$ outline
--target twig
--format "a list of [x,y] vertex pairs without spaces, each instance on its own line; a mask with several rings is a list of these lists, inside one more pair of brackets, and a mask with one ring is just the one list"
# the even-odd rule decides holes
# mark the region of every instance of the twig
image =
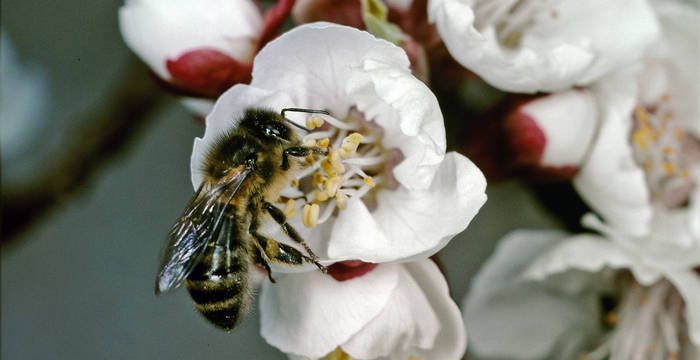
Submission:
[[51,166],[37,169],[38,174],[20,188],[10,189],[2,195],[2,221],[0,231],[2,244],[6,245],[34,222],[61,203],[85,188],[83,185],[92,179],[99,169],[123,150],[145,126],[148,119],[153,117],[146,116],[165,98],[164,92],[160,90],[145,67],[134,62],[117,84],[105,105],[96,108],[77,122],[81,127],[75,130],[62,148],[64,151],[56,155],[56,160],[51,162]]

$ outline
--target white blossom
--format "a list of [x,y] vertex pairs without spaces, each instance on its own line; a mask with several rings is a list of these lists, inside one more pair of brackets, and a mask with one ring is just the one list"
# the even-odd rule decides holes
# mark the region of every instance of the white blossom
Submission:
[[589,1],[564,0],[560,1],[468,0],[430,0],[428,7],[430,20],[435,23],[441,36],[451,55],[466,68],[474,72],[495,87],[506,91],[532,93],[540,91],[555,91],[567,89],[575,85],[586,85],[621,66],[639,59],[646,47],[653,42],[658,34],[658,25],[653,12],[645,0],[605,1],[601,0]]

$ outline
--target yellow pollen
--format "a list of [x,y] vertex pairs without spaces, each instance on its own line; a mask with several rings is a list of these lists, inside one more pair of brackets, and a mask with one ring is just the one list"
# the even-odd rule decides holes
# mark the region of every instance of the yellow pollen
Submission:
[[293,199],[289,199],[286,204],[284,209],[283,212],[285,214],[285,218],[288,219],[292,218],[296,215],[295,200]]
[[676,168],[674,164],[672,163],[667,162],[663,163],[663,165],[664,168],[667,173],[670,174],[674,173]]
[[331,162],[329,158],[325,158],[327,159],[322,160],[320,164],[321,167],[324,172],[326,172],[329,176],[333,176],[337,173]]
[[375,184],[372,177],[370,176],[364,178],[364,183],[370,187],[374,187],[375,185]]
[[313,139],[308,139],[302,144],[307,147],[312,147],[316,146],[316,141]]
[[663,150],[664,154],[668,155],[672,153],[672,149],[669,147],[664,147]]
[[338,173],[344,173],[345,171],[344,165],[342,164],[339,152],[337,151],[333,151],[328,155],[328,159],[334,170]]
[[618,321],[618,317],[615,312],[610,312],[605,315],[604,320],[607,325],[612,327],[616,325]]
[[363,139],[362,135],[356,132],[344,138],[341,147],[339,151],[341,156],[345,159],[355,153],[359,145]]
[[335,196],[337,191],[339,188],[344,179],[343,177],[339,176],[335,176],[329,177],[324,183],[324,187],[326,190],[329,196]]
[[305,159],[306,164],[308,165],[312,165],[315,161],[312,156],[307,156]]
[[646,124],[636,130],[632,134],[632,138],[633,140],[641,150],[645,150],[647,147],[647,142],[648,138],[652,132],[651,128]]
[[330,144],[330,140],[329,138],[326,138],[319,140],[317,145],[320,147],[324,147],[325,148],[329,146]]
[[324,181],[324,177],[321,173],[317,172],[313,174],[313,181],[312,179],[313,186],[318,186],[318,185],[323,183]]
[[682,179],[683,178],[687,178],[689,177],[689,173],[688,170],[683,170],[681,174]]
[[646,123],[647,121],[647,117],[648,113],[647,112],[644,108],[638,106],[634,108],[635,117],[638,119],[643,123]]
[[653,166],[651,162],[648,161],[643,164],[645,170],[648,171],[652,170]]
[[328,200],[329,196],[326,190],[321,191],[317,190],[314,193],[316,201],[322,202]]
[[306,119],[306,126],[311,130],[312,130],[317,127],[321,127],[324,123],[324,120],[318,116],[314,115],[310,116]]
[[317,224],[320,209],[319,205],[314,203],[315,204],[307,204],[303,206],[302,213],[302,221],[305,227],[315,227]]
[[336,200],[336,205],[338,209],[342,210],[346,209],[347,205],[347,195],[343,192],[338,190],[335,196]]
[[293,179],[291,182],[291,186],[293,187],[297,187],[299,184],[299,183],[298,179]]
[[667,95],[669,94],[664,93],[662,96],[662,100],[664,101],[668,101],[669,96]]

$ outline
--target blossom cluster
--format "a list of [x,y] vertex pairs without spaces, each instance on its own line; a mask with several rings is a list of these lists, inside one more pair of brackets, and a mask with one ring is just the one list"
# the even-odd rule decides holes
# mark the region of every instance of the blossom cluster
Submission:
[[[260,4],[251,0],[127,0],[118,15],[125,42],[151,69],[166,89],[178,95],[193,114],[205,119],[204,136],[195,139],[191,160],[192,185],[197,190],[206,178],[203,163],[223,134],[236,128],[248,109],[312,109],[316,113],[287,113],[304,146],[324,151],[297,160],[300,165],[273,203],[329,272],[325,273],[312,263],[294,267],[270,263],[276,282],[260,281],[259,307],[262,338],[294,359],[461,359],[468,350],[476,358],[542,359],[546,358],[629,359],[698,358],[700,351],[700,134],[698,6],[675,0],[578,1],[574,0],[284,0]],[[538,182],[569,182],[589,211],[580,219],[587,232],[518,230],[507,236],[474,280],[460,310],[452,298],[444,275],[434,261],[435,255],[468,226],[486,200],[486,180],[517,179]],[[303,250],[270,221],[260,231],[273,240]],[[453,130],[461,134],[454,151],[448,152],[448,136]],[[459,91],[471,86],[480,89],[477,95]]]

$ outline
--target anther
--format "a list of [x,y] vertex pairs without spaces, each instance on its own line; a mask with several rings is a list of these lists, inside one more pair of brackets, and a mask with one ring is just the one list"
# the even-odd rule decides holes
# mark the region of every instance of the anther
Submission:
[[329,196],[335,196],[336,193],[342,183],[344,179],[343,177],[339,176],[335,176],[329,177],[324,183],[324,187]]
[[299,183],[298,179],[292,179],[291,183],[291,187],[296,187],[300,184]]
[[302,210],[302,221],[305,227],[315,227],[317,224],[320,208],[318,204],[305,204]]
[[344,138],[341,147],[339,151],[340,155],[344,158],[346,158],[355,153],[359,145],[363,139],[362,135],[356,132]]
[[343,173],[346,171],[345,170],[344,166],[341,161],[340,154],[338,151],[332,151],[329,155],[328,157],[329,161],[333,168],[337,173]]
[[336,205],[338,209],[342,210],[346,209],[347,205],[347,196],[344,192],[340,191],[337,191],[335,196],[336,200]]
[[296,215],[295,200],[293,199],[289,199],[286,204],[284,209],[283,212],[287,220],[292,218]]
[[321,202],[325,201],[329,199],[329,196],[326,190],[321,191],[317,190],[314,192],[315,198],[317,201]]
[[366,185],[370,187],[374,187],[375,185],[375,184],[372,177],[370,176],[368,176],[363,179],[363,180]]
[[318,116],[314,115],[310,116],[306,119],[306,127],[312,130],[315,128],[322,126],[324,124],[324,120]]
[[319,140],[317,144],[320,147],[327,148],[330,144],[330,139],[328,138],[324,138],[320,140]]

